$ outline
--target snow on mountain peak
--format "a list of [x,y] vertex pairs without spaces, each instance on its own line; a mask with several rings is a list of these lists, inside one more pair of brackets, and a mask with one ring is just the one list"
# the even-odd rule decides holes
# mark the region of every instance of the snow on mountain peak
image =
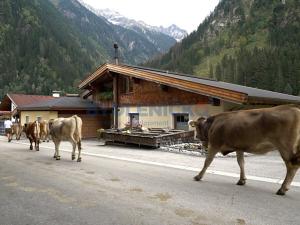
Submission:
[[133,19],[130,19],[120,14],[120,13],[110,9],[95,9],[92,7],[88,5],[81,0],[79,0],[80,3],[88,9],[97,15],[106,18],[110,23],[124,27],[128,29],[136,30],[136,29],[153,31],[155,32],[159,32],[169,36],[173,38],[178,42],[182,40],[188,34],[185,30],[180,28],[174,24],[173,24],[168,27],[159,26],[159,27],[146,24],[144,21],[137,21]]

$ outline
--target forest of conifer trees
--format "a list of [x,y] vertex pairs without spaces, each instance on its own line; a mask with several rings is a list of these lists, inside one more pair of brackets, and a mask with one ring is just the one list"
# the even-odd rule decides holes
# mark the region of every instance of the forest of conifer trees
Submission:
[[236,0],[228,1],[222,0],[212,14],[199,26],[197,31],[194,32],[180,43],[176,45],[166,54],[147,63],[147,66],[207,77],[218,80],[228,82],[280,92],[296,95],[300,95],[300,8],[300,2],[296,0],[289,0],[285,1],[277,0],[255,1],[245,0]]

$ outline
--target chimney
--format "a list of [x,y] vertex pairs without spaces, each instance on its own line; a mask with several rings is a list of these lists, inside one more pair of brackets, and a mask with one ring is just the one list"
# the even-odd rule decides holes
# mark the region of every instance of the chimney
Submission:
[[119,58],[118,55],[118,46],[116,42],[113,46],[115,50],[115,55],[114,60],[115,58],[115,64],[118,65]]
[[61,91],[52,91],[52,96],[56,98],[59,98],[60,96]]

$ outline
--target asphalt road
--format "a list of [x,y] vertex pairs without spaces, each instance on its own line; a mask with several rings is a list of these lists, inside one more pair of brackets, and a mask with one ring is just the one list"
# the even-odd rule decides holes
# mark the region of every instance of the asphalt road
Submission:
[[[285,196],[278,196],[274,194],[280,186],[275,181],[284,175],[284,167],[279,157],[274,155],[260,157],[252,156],[246,158],[246,168],[250,177],[246,186],[242,187],[235,185],[237,179],[233,175],[238,172],[235,159],[229,158],[216,159],[210,171],[201,182],[196,182],[191,179],[195,174],[193,168],[201,167],[204,159],[198,157],[159,151],[127,148],[115,146],[102,146],[97,142],[83,142],[84,153],[81,164],[71,160],[71,152],[61,152],[62,160],[58,162],[52,158],[54,152],[52,143],[42,143],[39,152],[30,151],[26,141],[7,143],[2,136],[0,142],[0,225],[50,225],[54,224],[67,225],[83,224],[89,225],[106,224],[115,225],[178,224],[182,225],[227,224],[256,224],[279,225],[300,224],[300,200],[299,173],[295,180],[295,184]],[[62,149],[71,150],[71,146],[67,143],[62,145]],[[212,174],[217,168],[221,175]],[[271,182],[259,178],[270,178]]]

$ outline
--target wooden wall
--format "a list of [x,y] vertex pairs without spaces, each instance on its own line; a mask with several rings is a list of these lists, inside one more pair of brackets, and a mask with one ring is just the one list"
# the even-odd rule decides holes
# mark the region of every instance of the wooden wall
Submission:
[[69,117],[75,114],[79,116],[82,120],[83,124],[82,129],[82,134],[83,138],[94,138],[97,136],[97,132],[96,131],[101,128],[108,129],[106,128],[110,128],[111,124],[111,114],[100,114],[100,113],[92,115],[93,114],[88,114],[85,112],[77,112],[73,114],[73,113],[60,112],[58,115],[60,117]]
[[209,102],[208,97],[178,89],[170,87],[160,85],[160,84],[144,80],[140,80],[133,79],[133,93],[121,93],[123,83],[125,78],[120,77],[118,83],[119,81],[119,106],[132,106],[136,105],[141,106],[150,106],[173,105],[185,105],[202,104],[206,104]]

